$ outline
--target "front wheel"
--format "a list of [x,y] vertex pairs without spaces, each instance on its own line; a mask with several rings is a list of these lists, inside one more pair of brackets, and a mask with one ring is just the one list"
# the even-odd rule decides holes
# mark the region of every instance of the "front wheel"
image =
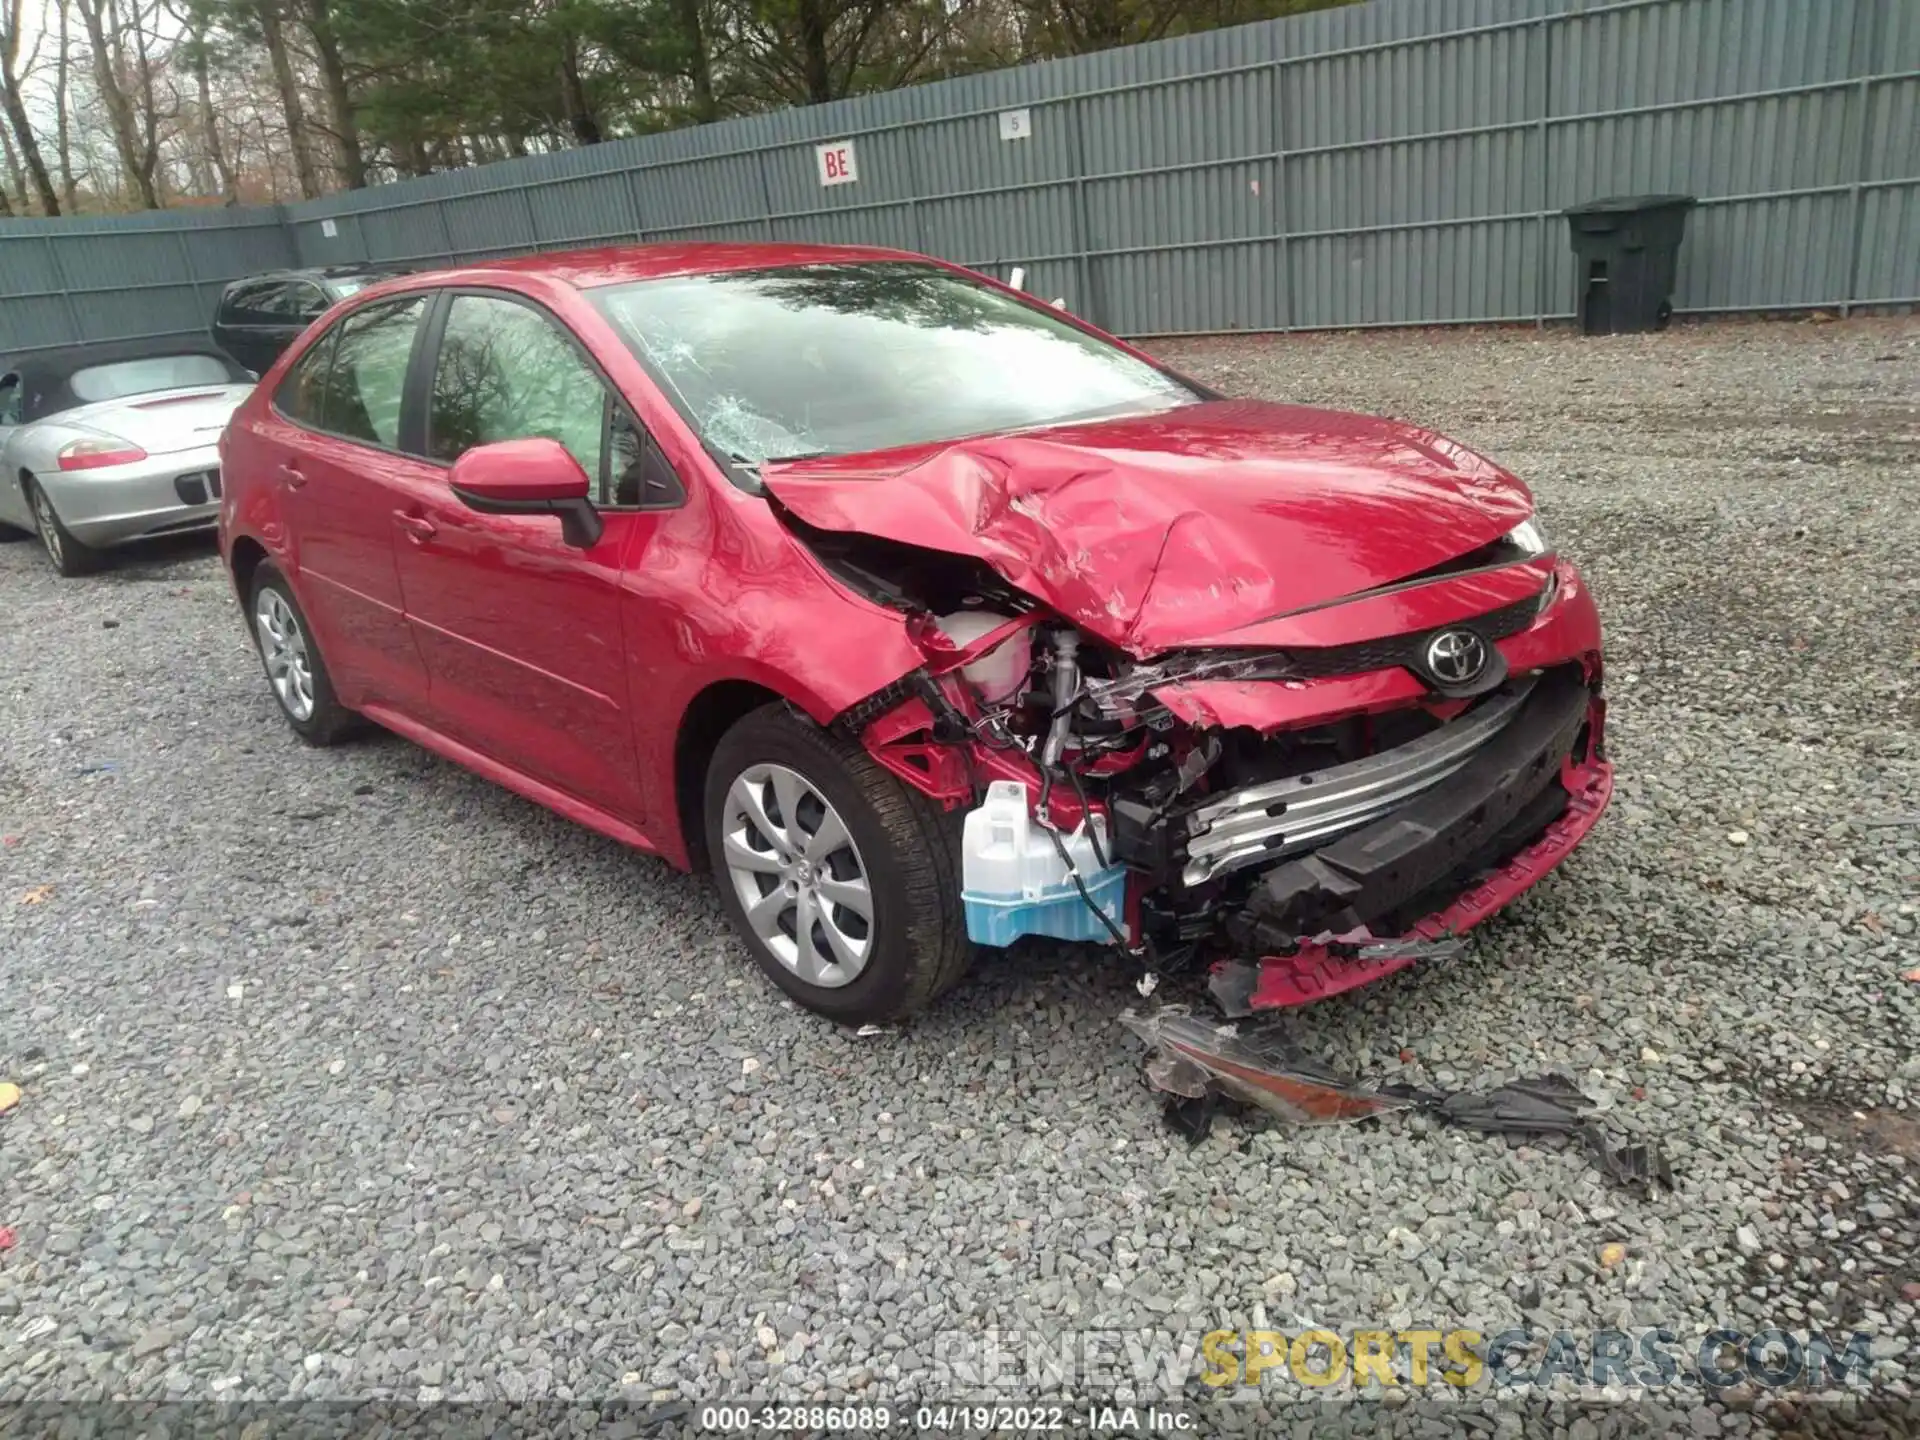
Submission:
[[860,747],[822,729],[785,705],[770,705],[747,716],[720,740],[707,776],[704,806],[707,844],[723,905],[762,969],[786,993],[808,1009],[845,1024],[896,1020],[917,1012],[959,980],[971,957],[961,900],[959,821],[879,767]]

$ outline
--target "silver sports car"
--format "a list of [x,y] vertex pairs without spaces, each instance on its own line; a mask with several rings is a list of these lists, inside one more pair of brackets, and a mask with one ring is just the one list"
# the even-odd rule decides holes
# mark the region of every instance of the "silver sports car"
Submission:
[[0,527],[36,531],[58,573],[73,576],[99,567],[105,549],[134,539],[214,526],[220,493],[218,441],[231,413],[251,389],[253,376],[204,340],[155,338],[42,351],[0,364]]

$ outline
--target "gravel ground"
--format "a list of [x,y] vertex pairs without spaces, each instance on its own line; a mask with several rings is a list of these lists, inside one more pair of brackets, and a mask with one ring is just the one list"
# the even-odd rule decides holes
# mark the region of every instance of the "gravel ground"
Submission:
[[[858,1039],[782,1003],[728,937],[709,891],[390,737],[313,753],[280,722],[209,547],[172,544],[89,581],[56,581],[31,544],[0,545],[0,1074],[25,1092],[0,1125],[0,1221],[18,1240],[0,1259],[0,1399],[398,1397],[684,1400],[939,1397],[937,1333],[1390,1325],[1866,1329],[1891,1394],[1913,1382],[1920,1231],[1920,1001],[1920,824],[1874,824],[1920,811],[1920,405],[1920,323],[1727,324],[1615,341],[1497,330],[1167,343],[1162,352],[1228,391],[1382,411],[1448,431],[1531,481],[1551,536],[1586,568],[1608,624],[1616,804],[1583,850],[1458,959],[1288,1018],[1297,1042],[1333,1063],[1445,1085],[1561,1068],[1676,1156],[1679,1190],[1650,1202],[1608,1187],[1578,1153],[1392,1120],[1309,1132],[1232,1119],[1195,1151],[1162,1129],[1133,1041],[1113,1023],[1133,978],[1092,950],[1033,947],[980,963],[965,988],[908,1031]],[[1695,1434],[1745,1433],[1779,1417],[1687,1391],[1671,1402]],[[1218,1429],[1261,1430],[1273,1421],[1255,1402],[1210,1411]]]

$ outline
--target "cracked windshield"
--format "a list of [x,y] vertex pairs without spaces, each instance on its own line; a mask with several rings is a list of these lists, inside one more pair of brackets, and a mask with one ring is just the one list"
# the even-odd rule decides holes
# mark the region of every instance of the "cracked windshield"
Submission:
[[648,281],[596,291],[592,298],[672,392],[711,446],[744,463],[862,452],[986,433],[1170,409],[1198,399],[1194,392],[1146,363],[1046,313],[950,271],[913,263],[818,265]]

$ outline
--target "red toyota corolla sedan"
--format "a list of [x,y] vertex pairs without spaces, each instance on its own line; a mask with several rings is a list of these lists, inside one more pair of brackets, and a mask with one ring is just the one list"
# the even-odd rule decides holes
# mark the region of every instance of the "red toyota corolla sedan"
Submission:
[[1599,619],[1580,576],[1545,544],[1523,484],[1454,441],[1386,419],[1221,397],[1071,317],[969,271],[906,253],[840,248],[693,244],[546,255],[388,281],[335,306],[268,373],[225,433],[221,546],[279,706],[304,740],[326,745],[364,717],[635,848],[712,872],[743,941],[773,980],[803,1005],[844,1022],[902,1017],[957,981],[975,948],[1040,935],[1105,943],[1152,969],[1211,962],[1213,992],[1233,1014],[1328,996],[1435,954],[1550,870],[1588,831],[1607,802]]

